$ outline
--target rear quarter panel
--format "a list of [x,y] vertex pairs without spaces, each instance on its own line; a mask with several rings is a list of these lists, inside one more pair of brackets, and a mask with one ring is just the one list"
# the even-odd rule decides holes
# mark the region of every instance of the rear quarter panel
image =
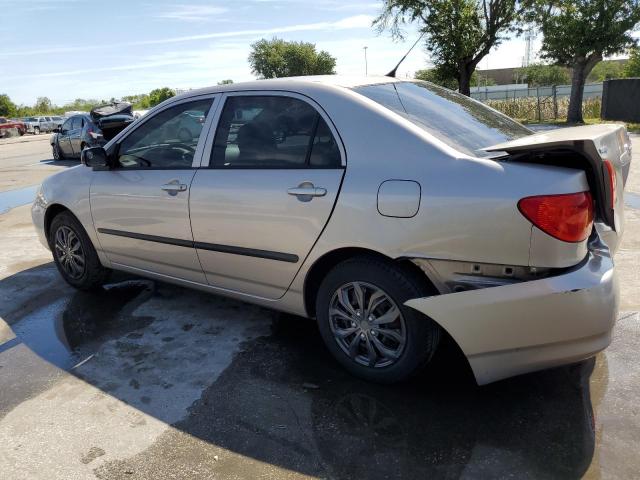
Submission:
[[[587,189],[586,179],[582,171],[520,164],[505,164],[490,160],[473,158],[461,154],[399,116],[350,91],[344,91],[337,95],[313,95],[333,121],[344,142],[347,159],[347,168],[341,192],[334,213],[292,286],[294,290],[301,291],[306,270],[323,254],[342,247],[359,247],[376,251],[393,258],[416,257],[517,265],[529,265],[532,224],[522,216],[517,208],[517,201],[526,196],[575,192]],[[377,192],[381,183],[389,179],[412,180],[421,184],[421,195],[418,213],[410,219],[381,216],[377,209]],[[576,263],[582,259],[572,256],[571,262]]]

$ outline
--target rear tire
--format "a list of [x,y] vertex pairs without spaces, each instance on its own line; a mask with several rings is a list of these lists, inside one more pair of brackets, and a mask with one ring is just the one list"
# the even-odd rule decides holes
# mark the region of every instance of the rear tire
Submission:
[[406,270],[399,265],[371,256],[358,256],[340,263],[331,270],[321,283],[316,301],[316,311],[319,329],[326,346],[336,359],[351,373],[364,379],[380,383],[393,383],[405,380],[419,371],[431,358],[435,352],[440,338],[440,328],[434,321],[403,304],[409,299],[435,295],[436,291],[414,272]]
[[101,264],[96,251],[80,222],[69,211],[64,211],[55,216],[51,223],[49,231],[49,243],[57,269],[68,284],[80,290],[89,291],[99,289],[106,281],[110,273],[109,269],[104,268]]

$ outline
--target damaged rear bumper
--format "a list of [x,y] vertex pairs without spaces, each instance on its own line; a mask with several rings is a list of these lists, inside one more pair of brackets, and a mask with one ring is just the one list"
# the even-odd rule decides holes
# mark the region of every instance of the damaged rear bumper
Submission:
[[591,243],[587,258],[578,266],[558,276],[495,287],[409,300],[404,304],[432,318],[453,337],[467,357],[479,385],[524,373],[578,361],[591,356],[609,346],[612,330],[618,313],[619,291],[613,263],[609,250],[601,241]]

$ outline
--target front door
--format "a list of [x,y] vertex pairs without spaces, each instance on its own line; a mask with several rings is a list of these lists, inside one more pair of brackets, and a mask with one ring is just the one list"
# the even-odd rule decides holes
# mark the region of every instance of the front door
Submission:
[[[191,183],[200,161],[203,141],[203,126],[214,100],[213,96],[205,96],[171,105],[143,121],[116,145],[117,168],[106,171],[94,171],[90,193],[91,209],[100,244],[111,262],[118,266],[124,266],[190,281],[207,284],[193,244],[188,207]],[[186,116],[198,118],[197,129]],[[188,136],[184,126],[188,121]]]
[[57,135],[58,146],[60,150],[64,156],[72,156],[73,152],[69,138],[69,133],[72,127],[73,118],[68,118],[63,124],[60,129],[60,131]]
[[71,142],[71,147],[75,156],[79,157],[81,152],[81,143],[82,131],[84,124],[84,117],[80,115],[72,117],[71,129],[68,133],[70,144]]
[[210,286],[271,299],[280,298],[286,291],[328,220],[336,200],[344,172],[342,150],[329,126],[330,120],[319,113],[316,107],[303,97],[290,94],[228,94],[219,120],[208,168],[200,168],[192,184],[190,206],[193,235],[199,258]]

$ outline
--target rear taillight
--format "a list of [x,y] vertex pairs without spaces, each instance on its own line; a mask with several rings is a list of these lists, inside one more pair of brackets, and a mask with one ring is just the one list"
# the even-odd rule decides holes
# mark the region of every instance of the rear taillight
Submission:
[[608,173],[609,185],[611,193],[610,199],[611,201],[610,208],[614,209],[616,201],[616,193],[617,179],[615,169],[612,163],[608,160],[604,160],[604,164]]
[[578,192],[580,193],[535,196],[523,198],[518,203],[518,208],[522,214],[538,228],[557,239],[568,242],[581,242],[589,236],[592,228],[593,216],[593,202],[590,192]]

